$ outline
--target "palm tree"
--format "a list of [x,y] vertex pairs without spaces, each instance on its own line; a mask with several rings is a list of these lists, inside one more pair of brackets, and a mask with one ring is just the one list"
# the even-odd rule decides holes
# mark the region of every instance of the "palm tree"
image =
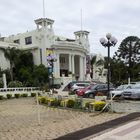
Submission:
[[90,76],[92,80],[93,77],[93,64],[94,66],[96,62],[96,58],[98,57],[94,56],[91,58],[90,65],[91,63],[91,71]]
[[4,53],[5,58],[8,60],[9,60],[10,64],[10,73],[11,79],[13,82],[13,69],[15,62],[16,59],[18,55],[18,51],[20,51],[14,47],[10,48],[12,47],[7,47],[9,48],[0,48],[0,51],[1,49]]
[[101,76],[102,78],[104,68],[103,67],[101,68],[97,68],[99,69],[94,72],[98,72],[99,76]]
[[93,77],[93,68],[94,70],[93,66],[99,67],[97,66],[103,66],[104,64],[104,60],[101,59],[97,61],[96,58],[97,60],[97,56],[93,56],[91,59],[90,63],[91,65],[91,74],[90,75],[92,79]]

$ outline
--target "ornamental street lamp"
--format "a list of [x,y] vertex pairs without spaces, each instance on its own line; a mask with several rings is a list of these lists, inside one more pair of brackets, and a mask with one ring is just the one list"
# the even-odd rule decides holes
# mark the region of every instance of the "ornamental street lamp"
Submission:
[[53,76],[54,62],[55,62],[57,61],[56,56],[53,54],[49,54],[47,57],[48,65],[50,69],[51,67],[50,71],[51,69],[50,74],[51,72],[52,84],[52,93],[54,93],[54,86],[53,88],[54,84],[54,76]]
[[[100,39],[100,42],[103,46],[108,48],[108,68],[107,79],[108,91],[108,95],[110,95],[110,48],[111,46],[115,46],[117,42],[117,39],[114,37],[109,33],[107,33],[106,36],[107,39],[103,38]],[[112,96],[111,94],[111,98],[112,100]]]

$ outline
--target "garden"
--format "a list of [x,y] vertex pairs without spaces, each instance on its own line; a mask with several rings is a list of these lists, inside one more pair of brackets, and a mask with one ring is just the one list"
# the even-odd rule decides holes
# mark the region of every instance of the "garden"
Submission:
[[60,96],[55,97],[43,96],[39,96],[38,99],[40,104],[50,107],[60,108],[65,109],[69,109],[78,110],[91,112],[96,111],[101,111],[104,107],[106,105],[106,101],[95,101],[93,98],[92,100],[90,99],[77,98],[73,97],[63,98]]

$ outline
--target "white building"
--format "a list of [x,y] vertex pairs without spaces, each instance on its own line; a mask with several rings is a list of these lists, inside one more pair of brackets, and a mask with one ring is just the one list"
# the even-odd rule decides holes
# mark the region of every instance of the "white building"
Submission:
[[[53,52],[56,56],[57,60],[54,64],[54,72],[53,72],[55,79],[64,80],[68,79],[69,81],[68,74],[70,72],[71,72],[77,76],[79,76],[79,80],[85,80],[86,72],[86,57],[89,53],[89,46],[90,48],[88,37],[89,32],[87,31],[80,31],[74,32],[75,38],[76,39],[71,39],[59,37],[54,34],[53,26],[54,20],[53,20],[46,18],[42,18],[35,20],[36,28],[35,30],[23,33],[20,33],[16,35],[12,35],[8,37],[6,37],[0,38],[0,47],[8,47],[8,46],[12,47],[16,47],[20,49],[30,49],[33,55],[35,65],[43,64],[47,67],[48,67],[47,56],[49,53],[53,51]],[[0,63],[0,67],[3,69],[9,67],[9,62],[5,59],[2,51],[0,51],[0,59],[1,59],[3,63]],[[64,77],[61,76],[64,75]]]

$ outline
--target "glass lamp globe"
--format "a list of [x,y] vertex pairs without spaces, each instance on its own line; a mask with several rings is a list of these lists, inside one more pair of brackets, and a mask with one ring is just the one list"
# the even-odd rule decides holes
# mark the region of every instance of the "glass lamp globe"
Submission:
[[107,39],[109,40],[111,37],[112,36],[111,33],[107,33],[106,36]]

